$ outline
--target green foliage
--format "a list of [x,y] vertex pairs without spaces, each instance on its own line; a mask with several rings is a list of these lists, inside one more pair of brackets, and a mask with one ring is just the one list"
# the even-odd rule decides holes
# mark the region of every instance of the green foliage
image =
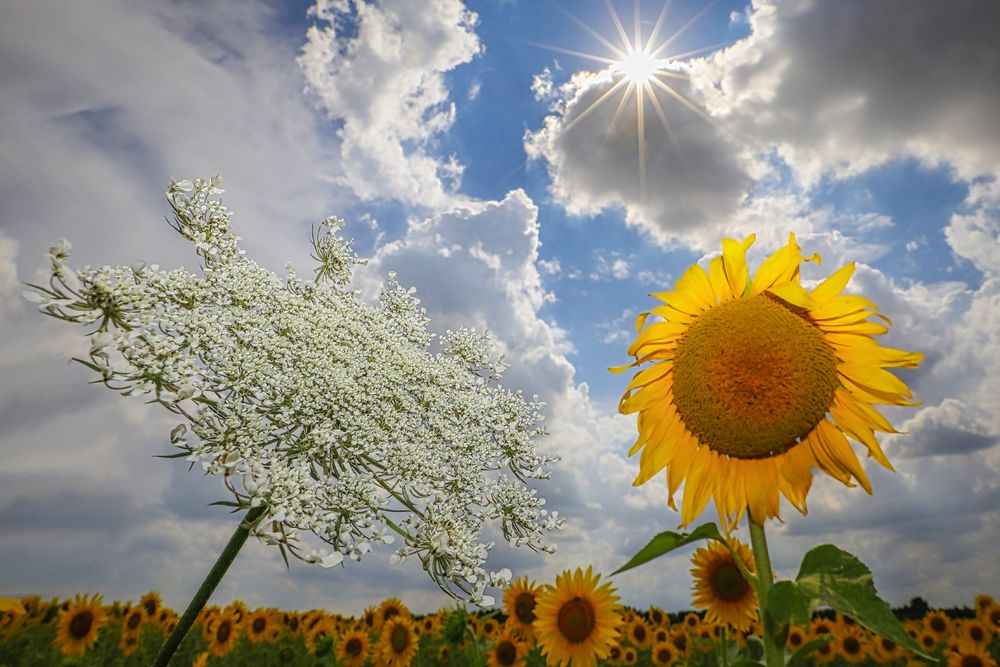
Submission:
[[678,533],[667,531],[658,534],[643,548],[625,564],[614,571],[612,575],[626,571],[648,562],[680,547],[693,542],[704,539],[713,539],[725,542],[715,523],[709,522],[699,526],[689,533]]
[[767,609],[779,623],[805,625],[810,621],[812,612],[821,603],[853,619],[866,628],[925,658],[930,658],[904,629],[892,612],[888,604],[878,597],[870,570],[856,557],[834,545],[827,544],[811,549],[804,557],[795,581],[781,581],[776,583],[768,596]]

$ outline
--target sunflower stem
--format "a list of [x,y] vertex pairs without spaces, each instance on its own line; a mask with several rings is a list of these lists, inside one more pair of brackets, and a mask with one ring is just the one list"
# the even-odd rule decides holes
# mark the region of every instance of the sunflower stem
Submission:
[[767,598],[773,584],[773,576],[763,524],[758,524],[748,514],[748,519],[753,553],[755,561],[756,579],[756,587],[760,616],[762,624],[762,636],[765,652],[765,659],[767,667],[784,667],[784,634],[787,628],[779,625],[769,612],[767,608]]
[[726,627],[724,624],[721,629],[721,643],[722,647],[721,660],[721,667],[728,667],[728,653],[727,636]]
[[248,538],[251,528],[266,511],[266,505],[250,509],[239,525],[209,573],[195,594],[175,628],[159,651],[153,667],[166,667],[217,586]]

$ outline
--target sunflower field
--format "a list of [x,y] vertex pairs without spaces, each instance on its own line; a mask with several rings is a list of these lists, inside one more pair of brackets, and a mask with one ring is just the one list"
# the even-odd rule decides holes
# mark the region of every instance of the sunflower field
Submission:
[[[223,608],[207,606],[170,664],[197,667],[255,665],[383,667],[430,666],[537,666],[561,664],[626,665],[648,666],[687,665],[705,666],[757,664],[762,652],[759,623],[751,622],[745,631],[734,632],[731,625],[711,621],[698,612],[668,613],[654,606],[644,611],[600,604],[601,590],[573,590],[587,576],[580,571],[557,580],[556,586],[535,586],[523,578],[507,589],[502,610],[474,613],[457,606],[426,615],[413,615],[402,601],[390,597],[356,617],[315,610],[304,612],[266,608],[250,609],[239,600]],[[0,664],[4,667],[43,667],[62,665],[140,666],[150,664],[179,617],[175,611],[165,607],[154,590],[137,601],[105,603],[100,596],[78,595],[73,599],[44,601],[34,596],[7,602],[0,618]],[[995,667],[1000,656],[1000,605],[989,595],[979,595],[972,610],[927,610],[921,618],[898,610],[907,631],[937,662],[929,662],[871,633],[840,613],[818,611],[809,626],[791,626],[785,642],[790,665],[947,665],[951,667]],[[581,600],[592,605],[588,614],[576,613]],[[554,614],[545,615],[544,604],[555,605]]]

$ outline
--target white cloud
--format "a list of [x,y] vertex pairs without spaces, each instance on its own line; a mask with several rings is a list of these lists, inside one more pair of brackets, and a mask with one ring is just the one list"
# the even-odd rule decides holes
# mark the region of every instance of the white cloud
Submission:
[[17,266],[15,260],[17,253],[17,244],[15,240],[4,235],[3,230],[0,228],[0,332],[4,329],[6,324],[13,315],[13,311],[19,308]]
[[871,2],[864,0],[783,2],[756,1],[750,17],[751,36],[694,64],[693,82],[713,114],[734,133],[749,138],[763,151],[775,147],[805,185],[814,184],[826,172],[842,177],[857,174],[898,157],[914,156],[931,164],[945,161],[966,181],[985,173],[995,173],[1000,160],[1000,89],[995,84],[1000,47],[993,28],[1000,22],[1000,5],[969,0],[928,4],[916,12],[907,0]]
[[340,119],[343,124],[339,131],[343,174],[339,180],[364,199],[394,198],[411,205],[439,208],[458,198],[454,181],[450,187],[442,181],[455,176],[457,163],[450,165],[433,155],[433,140],[453,124],[456,106],[450,102],[444,74],[473,59],[482,48],[473,29],[478,18],[459,0],[435,0],[423,4],[417,12],[407,0],[389,0],[375,4],[360,0],[318,0],[312,11],[318,23],[310,27],[298,61],[310,85],[330,117]]
[[[678,239],[705,243],[717,237],[738,208],[759,165],[753,165],[736,134],[725,132],[657,87],[654,94],[668,121],[671,134],[663,127],[651,101],[647,99],[644,112],[645,188],[641,187],[637,114],[634,92],[625,97],[625,85],[609,93],[622,76],[607,69],[596,73],[579,71],[557,90],[557,98],[541,129],[525,134],[525,149],[530,159],[544,159],[551,179],[550,189],[556,201],[572,215],[593,215],[608,208],[623,207],[628,224],[638,225],[663,244]],[[677,65],[673,71],[679,78],[663,78],[677,93],[690,99],[693,95],[683,65]],[[533,80],[532,88],[537,98],[546,98],[555,93],[547,70]]]

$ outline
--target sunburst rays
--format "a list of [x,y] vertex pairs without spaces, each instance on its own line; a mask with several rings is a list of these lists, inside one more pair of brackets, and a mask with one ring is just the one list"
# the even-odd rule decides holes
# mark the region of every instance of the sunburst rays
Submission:
[[682,59],[724,46],[719,44],[684,52],[671,53],[670,48],[676,40],[709,10],[718,0],[713,0],[669,35],[661,39],[670,11],[670,0],[664,3],[648,35],[644,35],[639,0],[634,0],[632,30],[630,35],[611,0],[604,0],[620,44],[616,44],[558,4],[552,3],[567,17],[601,43],[609,52],[604,55],[540,43],[531,43],[537,46],[599,63],[613,78],[612,85],[564,124],[562,130],[570,131],[610,100],[618,101],[608,132],[627,109],[632,108],[636,121],[636,161],[640,203],[645,201],[647,173],[646,117],[650,107],[680,160],[685,160],[679,141],[660,96],[664,95],[717,128],[718,124],[693,101],[670,84],[670,80],[687,81],[688,77],[680,64]]

